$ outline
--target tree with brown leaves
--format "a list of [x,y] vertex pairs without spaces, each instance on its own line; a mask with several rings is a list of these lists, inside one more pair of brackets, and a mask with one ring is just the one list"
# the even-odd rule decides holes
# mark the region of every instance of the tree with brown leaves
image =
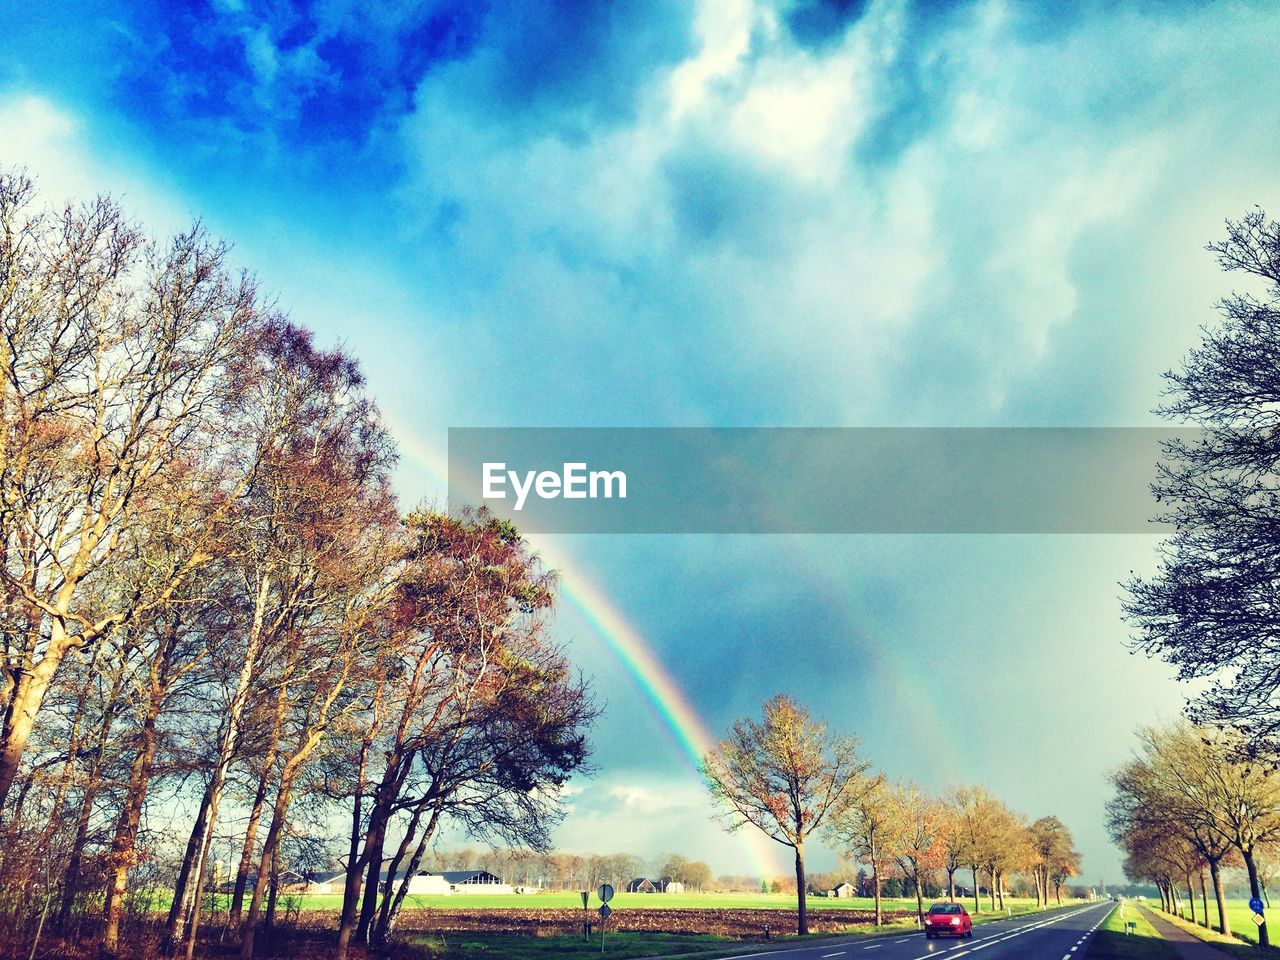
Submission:
[[761,723],[747,718],[735,722],[729,737],[703,759],[703,774],[727,828],[733,831],[749,824],[771,839],[793,850],[798,900],[797,932],[802,936],[808,933],[804,855],[806,841],[830,819],[838,815],[872,786],[866,776],[869,766],[857,756],[857,739],[830,734],[825,725],[812,719],[806,709],[781,693],[765,702]]

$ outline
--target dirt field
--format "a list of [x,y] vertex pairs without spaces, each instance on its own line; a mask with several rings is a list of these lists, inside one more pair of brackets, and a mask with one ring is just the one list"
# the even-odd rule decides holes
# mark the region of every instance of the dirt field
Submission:
[[[776,935],[795,931],[796,911],[776,909],[702,909],[688,908],[666,909],[651,908],[640,910],[616,910],[608,921],[610,931],[660,931],[672,934],[710,934],[741,939],[763,938],[765,925]],[[470,912],[424,909],[404,909],[397,924],[397,933],[470,932],[507,933],[549,936],[578,933],[587,914],[580,909],[487,908]],[[836,932],[873,923],[874,914],[866,910],[829,908],[809,911],[809,929],[815,933]],[[299,918],[300,925],[312,928],[332,929],[334,916],[328,911],[304,911]],[[885,911],[885,923],[909,917],[906,911]],[[588,915],[598,930],[599,918],[593,910]]]

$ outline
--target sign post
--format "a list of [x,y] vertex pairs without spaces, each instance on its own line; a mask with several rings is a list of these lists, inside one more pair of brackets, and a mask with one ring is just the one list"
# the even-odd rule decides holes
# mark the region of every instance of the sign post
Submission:
[[614,889],[612,885],[607,883],[603,883],[598,888],[597,895],[601,902],[598,912],[601,918],[601,953],[604,954],[607,923],[609,917],[613,911],[607,902],[614,897]]
[[589,898],[590,894],[588,890],[580,891],[584,913],[584,918],[582,924],[582,931],[584,936],[584,940],[589,940],[590,936],[590,923],[588,910]]

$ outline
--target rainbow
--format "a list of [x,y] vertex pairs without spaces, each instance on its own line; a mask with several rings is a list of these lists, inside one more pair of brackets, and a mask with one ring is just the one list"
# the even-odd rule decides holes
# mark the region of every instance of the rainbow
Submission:
[[[559,574],[560,596],[569,601],[631,679],[632,683],[660,721],[661,726],[693,771],[701,778],[702,759],[717,742],[680,687],[654,653],[651,646],[579,564],[544,540],[528,537],[544,560]],[[400,424],[393,432],[404,454],[445,490],[448,484],[447,459]],[[756,873],[764,879],[787,874],[788,869],[779,865],[780,846],[749,826],[738,833]]]

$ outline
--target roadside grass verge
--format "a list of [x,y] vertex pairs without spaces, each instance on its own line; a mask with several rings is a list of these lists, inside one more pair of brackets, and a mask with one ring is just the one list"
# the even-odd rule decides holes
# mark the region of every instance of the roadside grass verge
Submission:
[[[1089,944],[1086,960],[1175,960],[1179,955],[1173,946],[1161,938],[1154,928],[1138,908],[1121,905],[1112,910],[1104,922],[1095,933]],[[1134,933],[1126,933],[1126,925],[1129,921],[1135,924]]]
[[[1265,951],[1260,951],[1257,941],[1257,929],[1246,906],[1241,912],[1229,907],[1228,915],[1233,928],[1233,935],[1228,937],[1221,934],[1215,929],[1207,929],[1197,924],[1193,925],[1186,919],[1161,913],[1160,916],[1204,941],[1212,944],[1225,953],[1235,956],[1253,958],[1263,957],[1280,958],[1280,949],[1273,945]],[[1273,937],[1280,934],[1280,926],[1274,918],[1269,925],[1269,931]],[[1211,907],[1210,917],[1216,919],[1216,912]],[[1236,923],[1243,925],[1237,929]]]
[[[551,960],[551,958],[601,956],[600,938],[597,932],[589,941],[580,936],[467,935],[461,934],[446,938],[441,935],[424,935],[408,938],[407,942],[421,957],[442,960]],[[726,948],[738,949],[742,945],[709,935],[696,936],[653,933],[618,933],[607,936],[604,956],[618,960],[649,957],[684,955],[713,955],[725,952]]]

